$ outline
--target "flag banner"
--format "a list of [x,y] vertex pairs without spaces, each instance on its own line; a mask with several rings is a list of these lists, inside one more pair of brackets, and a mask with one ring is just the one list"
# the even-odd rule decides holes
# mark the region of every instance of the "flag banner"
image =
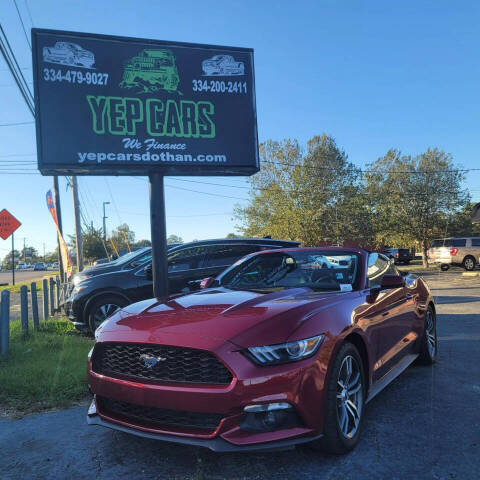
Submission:
[[73,274],[73,262],[70,255],[68,248],[61,233],[59,229],[54,200],[51,190],[49,190],[46,195],[47,206],[52,216],[57,232],[59,241],[62,260],[67,279]]

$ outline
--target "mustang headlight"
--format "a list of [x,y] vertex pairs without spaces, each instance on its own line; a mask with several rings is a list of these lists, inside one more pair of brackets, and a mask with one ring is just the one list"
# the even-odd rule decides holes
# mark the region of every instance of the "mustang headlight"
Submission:
[[288,363],[305,359],[313,355],[318,349],[324,339],[324,335],[318,335],[318,336],[296,341],[280,344],[267,346],[253,347],[248,348],[245,352],[246,355],[257,364],[262,366]]

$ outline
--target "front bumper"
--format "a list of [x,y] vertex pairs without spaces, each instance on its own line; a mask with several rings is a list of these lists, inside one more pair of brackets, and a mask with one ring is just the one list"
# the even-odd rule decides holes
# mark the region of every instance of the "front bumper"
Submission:
[[95,402],[93,399],[87,415],[87,424],[101,426],[126,433],[145,438],[180,444],[204,447],[216,452],[237,452],[266,451],[290,449],[296,445],[310,442],[322,438],[322,434],[316,436],[289,438],[291,439],[272,441],[272,442],[241,446],[230,443],[220,437],[210,438],[203,438],[187,437],[144,431],[121,424],[101,417],[96,411]]
[[[116,429],[140,436],[173,442],[203,446],[216,451],[257,450],[284,448],[318,439],[323,431],[323,424],[325,372],[324,366],[328,361],[328,345],[323,345],[318,356],[297,363],[264,368],[255,366],[241,353],[230,346],[225,345],[212,351],[232,370],[234,377],[229,385],[219,386],[179,384],[144,383],[102,375],[93,371],[91,360],[89,360],[88,383],[94,395],[94,413],[90,412],[88,423]],[[161,426],[140,422],[105,410],[102,402],[95,401],[98,396],[145,407],[219,415],[222,421],[213,429],[197,430],[188,428]],[[285,402],[291,405],[299,419],[298,423],[280,426],[268,431],[253,431],[244,428],[244,406],[264,403]]]

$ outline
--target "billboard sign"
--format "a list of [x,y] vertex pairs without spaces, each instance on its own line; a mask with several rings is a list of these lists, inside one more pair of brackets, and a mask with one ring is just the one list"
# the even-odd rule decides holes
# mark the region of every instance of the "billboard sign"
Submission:
[[169,175],[250,175],[259,170],[253,55],[253,49],[169,42],[39,29],[32,29],[38,163],[39,170],[45,175],[147,175],[154,172]]

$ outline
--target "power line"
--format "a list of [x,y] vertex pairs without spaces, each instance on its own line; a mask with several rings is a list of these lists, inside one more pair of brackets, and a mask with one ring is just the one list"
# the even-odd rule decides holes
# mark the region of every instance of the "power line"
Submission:
[[15,81],[18,86],[23,97],[33,117],[35,117],[35,113],[33,96],[27,84],[11,46],[7,36],[1,24],[0,25],[0,50],[13,76]]
[[[0,127],[6,127],[24,125],[28,125],[36,123],[33,121],[27,121],[25,122],[17,122],[0,124]],[[1,44],[0,47],[1,49]],[[1,38],[0,40],[1,42]]]
[[31,44],[22,18],[17,4],[17,0],[13,0],[15,7],[17,11],[18,16],[22,26],[23,32],[24,32],[27,43],[31,51],[32,49]]
[[30,9],[29,7],[28,0],[23,0],[25,1],[25,5],[30,22],[32,26],[33,28],[34,26],[34,24]]

